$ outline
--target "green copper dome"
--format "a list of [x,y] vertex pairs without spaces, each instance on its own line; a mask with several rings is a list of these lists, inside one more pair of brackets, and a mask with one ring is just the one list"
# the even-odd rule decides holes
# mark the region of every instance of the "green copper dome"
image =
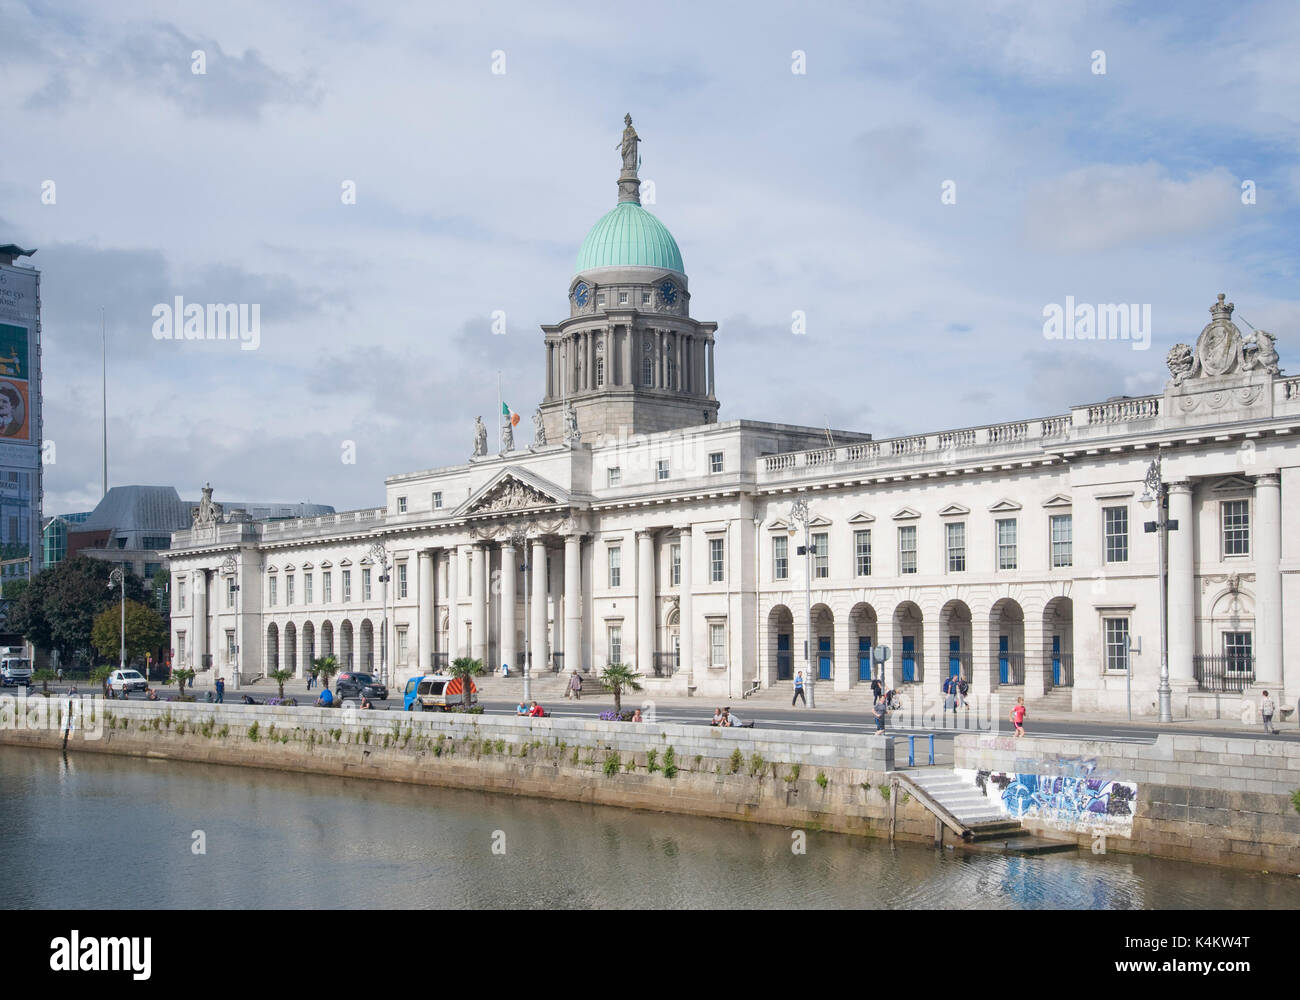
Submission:
[[605,267],[651,267],[685,273],[679,248],[668,229],[653,215],[636,202],[623,201],[600,219],[590,231],[584,240],[577,259],[577,273]]

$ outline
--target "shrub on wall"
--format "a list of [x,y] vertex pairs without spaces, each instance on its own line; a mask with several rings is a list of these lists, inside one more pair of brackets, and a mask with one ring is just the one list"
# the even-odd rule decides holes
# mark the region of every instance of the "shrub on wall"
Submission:
[[1300,813],[1300,789],[1298,789],[1292,793],[1291,800],[1292,803],[1297,812]]

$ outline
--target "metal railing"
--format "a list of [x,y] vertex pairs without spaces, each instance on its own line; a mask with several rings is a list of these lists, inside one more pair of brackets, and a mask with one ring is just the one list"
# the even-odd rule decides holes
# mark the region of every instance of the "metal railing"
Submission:
[[[1023,686],[1025,682],[1025,658],[1022,651],[1009,651],[997,653],[997,666],[999,683],[1009,686]],[[1003,663],[1006,663],[1006,680],[1002,679]]]
[[680,666],[680,656],[678,652],[656,652],[653,656],[653,677],[669,677],[676,673]]
[[1073,655],[1070,651],[1058,653],[1049,653],[1045,655],[1046,677],[1046,683],[1049,688],[1074,687],[1074,666]]
[[1241,693],[1255,681],[1255,657],[1239,655],[1198,654],[1193,656],[1194,674],[1200,692]]

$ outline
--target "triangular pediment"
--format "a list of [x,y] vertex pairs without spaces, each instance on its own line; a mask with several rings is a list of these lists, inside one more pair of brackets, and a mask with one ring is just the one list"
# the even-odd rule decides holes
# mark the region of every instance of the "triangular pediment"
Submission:
[[813,528],[820,527],[829,527],[832,523],[830,520],[823,516],[820,515],[813,518],[809,521],[809,527]]
[[893,514],[891,519],[898,520],[904,520],[917,519],[921,517],[920,512],[910,507],[904,507]]
[[788,531],[790,526],[789,522],[781,518],[779,518],[769,524],[768,530],[773,531]]
[[970,508],[960,504],[952,503],[946,506],[939,511],[940,516],[948,516],[965,515],[970,513]]
[[1072,499],[1069,495],[1057,493],[1043,502],[1042,506],[1046,508],[1072,507]]
[[339,565],[342,567],[350,567],[352,564],[351,560],[345,558],[339,561]]
[[375,565],[369,556],[364,556],[360,561],[359,566],[367,567]]
[[875,517],[868,513],[860,511],[848,519],[850,524],[874,523]]
[[1247,479],[1236,475],[1226,477],[1216,482],[1210,490],[1215,493],[1249,491],[1253,491],[1254,483]]
[[284,568],[284,572],[293,572],[296,568],[294,564],[286,564]]
[[467,499],[456,511],[456,516],[479,516],[568,506],[570,498],[568,492],[557,485],[520,467],[512,466],[503,470]]
[[278,572],[278,568],[274,565],[269,565],[266,569],[266,573],[274,573]]
[[305,562],[301,567],[304,571],[314,569],[312,562]]
[[328,560],[323,560],[320,564],[320,568],[324,569],[328,569],[332,567],[331,561],[327,559]]
[[1022,509],[1021,505],[1009,499],[1005,498],[990,506],[988,510],[995,513],[1020,511]]

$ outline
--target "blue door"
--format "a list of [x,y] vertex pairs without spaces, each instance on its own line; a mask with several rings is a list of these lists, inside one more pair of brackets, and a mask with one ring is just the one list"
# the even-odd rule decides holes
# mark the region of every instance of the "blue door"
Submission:
[[1059,686],[1061,681],[1060,636],[1055,634],[1052,638],[1052,652],[1053,686]]
[[950,676],[956,676],[960,674],[961,670],[960,653],[961,655],[960,639],[960,635],[950,635],[949,642],[949,672]]
[[870,681],[872,677],[872,663],[871,659],[872,645],[872,637],[862,635],[859,639],[859,655],[858,660],[860,681]]
[[779,633],[777,637],[777,680],[792,680],[791,640],[791,635]]
[[828,637],[822,637],[818,639],[819,661],[819,668],[818,679],[823,680],[831,680],[831,639]]
[[915,683],[915,636],[902,636],[902,683]]
[[1001,684],[1008,684],[1009,666],[1009,637],[1002,634],[999,638],[999,675]]

